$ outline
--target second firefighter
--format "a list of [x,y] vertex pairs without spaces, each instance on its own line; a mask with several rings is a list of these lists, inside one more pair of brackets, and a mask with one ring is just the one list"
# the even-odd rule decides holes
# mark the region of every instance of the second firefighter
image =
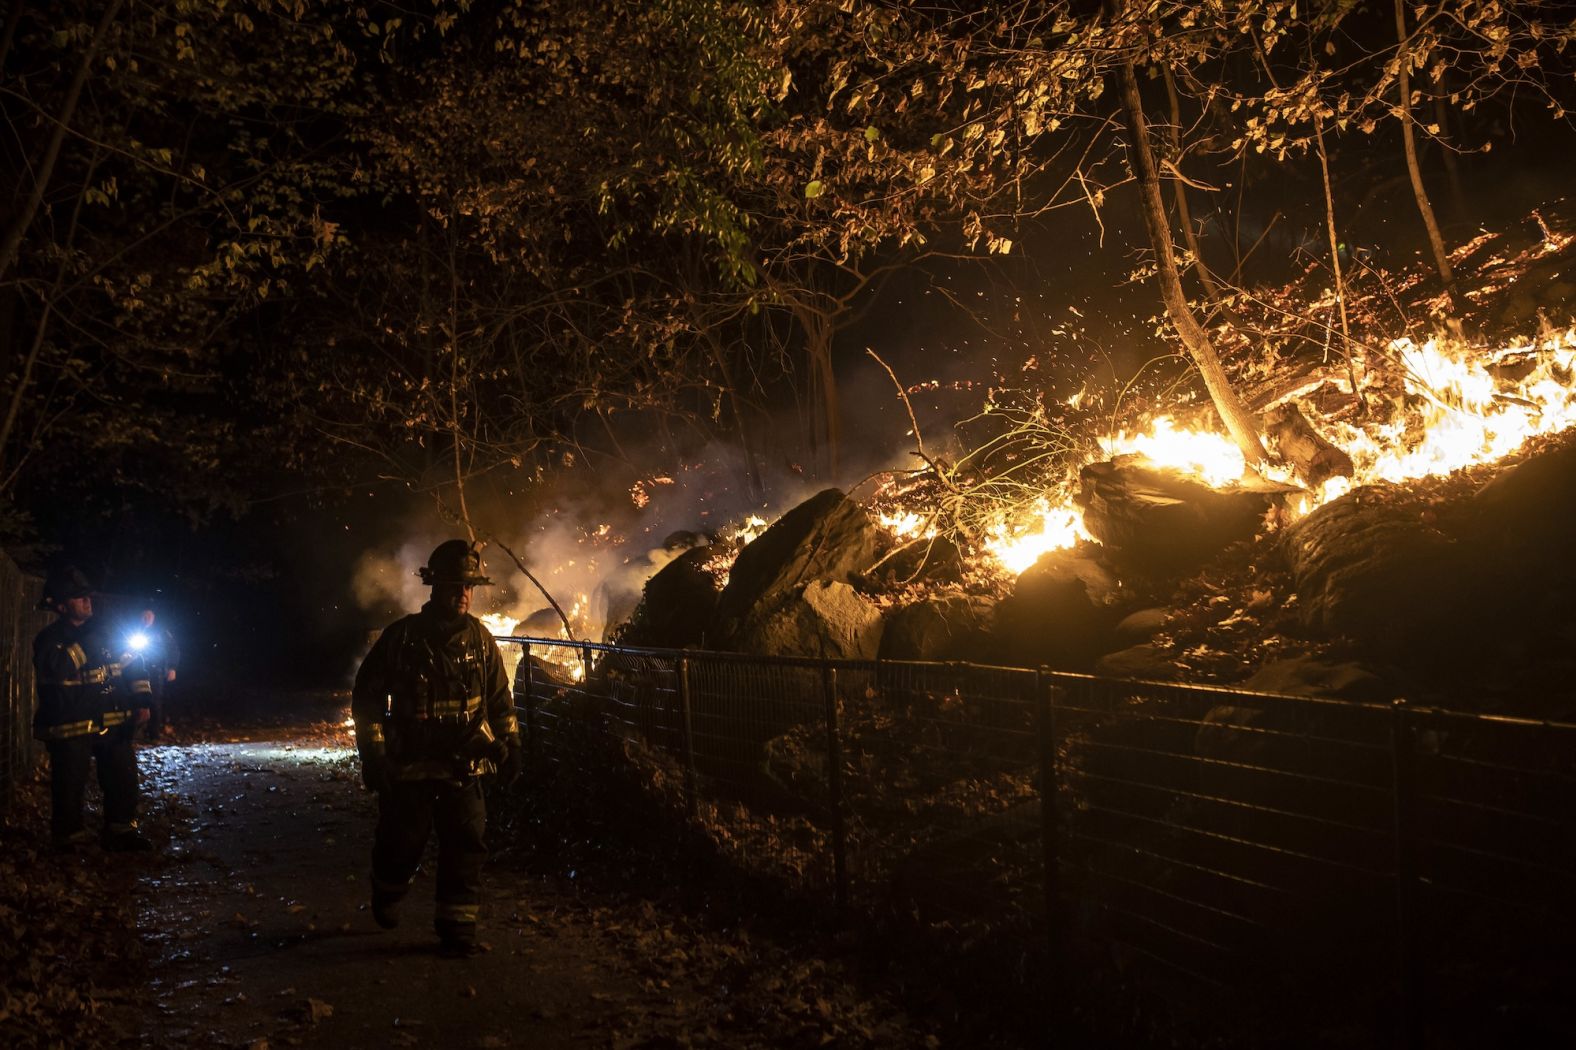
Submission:
[[475,951],[486,821],[482,778],[495,772],[506,785],[518,777],[521,763],[520,737],[501,654],[488,630],[469,613],[473,587],[492,583],[483,573],[479,553],[467,542],[453,539],[435,548],[419,575],[432,589],[431,599],[417,613],[402,618],[384,630],[361,665],[354,684],[352,710],[365,785],[378,794],[379,812],[372,859],[372,910],[377,923],[387,929],[398,924],[397,906],[407,893],[433,829],[438,839],[434,927],[447,953],[462,955]]

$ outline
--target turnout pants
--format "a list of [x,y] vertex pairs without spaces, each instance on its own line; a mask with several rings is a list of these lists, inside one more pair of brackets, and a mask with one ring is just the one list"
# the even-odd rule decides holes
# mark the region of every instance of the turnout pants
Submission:
[[150,713],[147,725],[148,739],[157,741],[162,733],[162,729],[166,721],[166,706],[168,684],[162,679],[162,671],[150,678],[150,688],[149,701]]
[[433,780],[396,782],[378,795],[379,814],[373,851],[372,878],[374,895],[390,904],[405,897],[432,829],[436,829],[438,844],[435,902],[435,930],[443,940],[469,943],[475,939],[479,906],[481,873],[485,857],[485,806],[480,779],[460,783]]
[[51,794],[51,830],[55,841],[62,841],[84,829],[84,799],[90,765],[96,765],[97,778],[104,796],[104,834],[108,836],[131,831],[134,825],[139,796],[138,773],[132,738],[135,723],[128,721],[101,734],[89,734],[46,743],[50,764]]

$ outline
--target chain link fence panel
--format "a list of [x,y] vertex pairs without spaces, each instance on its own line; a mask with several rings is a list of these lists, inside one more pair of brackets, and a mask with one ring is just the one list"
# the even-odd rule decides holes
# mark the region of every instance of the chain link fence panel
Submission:
[[1485,998],[1549,1007],[1573,926],[1568,890],[1575,882],[1576,725],[1167,683],[1121,681],[1036,670],[952,664],[774,659],[708,652],[643,650],[529,639],[515,689],[532,752],[577,776],[594,777],[613,761],[637,771],[638,803],[702,834],[729,864],[838,915],[898,918],[956,943],[1033,953],[1070,950],[1185,1007],[1205,1025],[1229,1016],[1241,1030],[1393,1032],[1407,1042],[1427,1021]]

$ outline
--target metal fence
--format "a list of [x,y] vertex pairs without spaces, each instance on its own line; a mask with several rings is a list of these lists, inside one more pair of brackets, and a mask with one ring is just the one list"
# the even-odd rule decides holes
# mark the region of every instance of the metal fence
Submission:
[[48,621],[47,615],[37,612],[35,608],[40,595],[41,581],[22,573],[8,557],[0,552],[0,812],[9,807],[17,784],[32,771],[34,763],[31,723],[35,693],[31,657],[31,639]]
[[1204,1018],[1225,1018],[1255,1038],[1272,1031],[1384,1034],[1379,1041],[1411,1046],[1519,1023],[1535,1034],[1563,1024],[1576,910],[1576,725],[1388,704],[1350,702],[963,664],[834,662],[516,640],[526,652],[514,688],[531,751],[546,765],[605,765],[611,741],[657,803],[703,832],[740,868],[856,914],[898,915],[965,945],[1082,947],[1129,980]]

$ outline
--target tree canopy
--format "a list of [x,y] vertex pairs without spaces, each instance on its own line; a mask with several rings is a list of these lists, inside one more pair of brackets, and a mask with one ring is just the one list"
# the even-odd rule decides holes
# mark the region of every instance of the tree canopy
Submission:
[[1366,183],[1408,174],[1447,289],[1451,275],[1425,182],[1529,122],[1567,135],[1572,23],[1555,4],[1334,2],[1306,7],[1278,0],[957,5],[904,0],[725,3],[718,0],[435,0],[427,10],[363,0],[11,0],[0,39],[7,184],[0,224],[0,325],[5,340],[0,499],[22,508],[61,486],[143,488],[198,517],[297,486],[334,488],[376,477],[431,490],[494,471],[533,473],[572,453],[618,460],[629,428],[653,425],[750,447],[769,440],[776,402],[795,398],[824,470],[834,475],[840,437],[839,374],[862,313],[880,306],[887,276],[945,259],[993,260],[1021,251],[1038,223],[1100,224],[1134,179],[1145,186],[1147,242],[1107,244],[1112,253],[1142,248],[1160,269],[1169,321],[1210,376],[1196,332],[1215,329],[1227,361],[1208,387],[1229,422],[1231,319],[1219,289],[1245,277],[1195,234],[1241,221],[1271,185],[1279,208],[1295,186],[1338,269],[1345,221]]

